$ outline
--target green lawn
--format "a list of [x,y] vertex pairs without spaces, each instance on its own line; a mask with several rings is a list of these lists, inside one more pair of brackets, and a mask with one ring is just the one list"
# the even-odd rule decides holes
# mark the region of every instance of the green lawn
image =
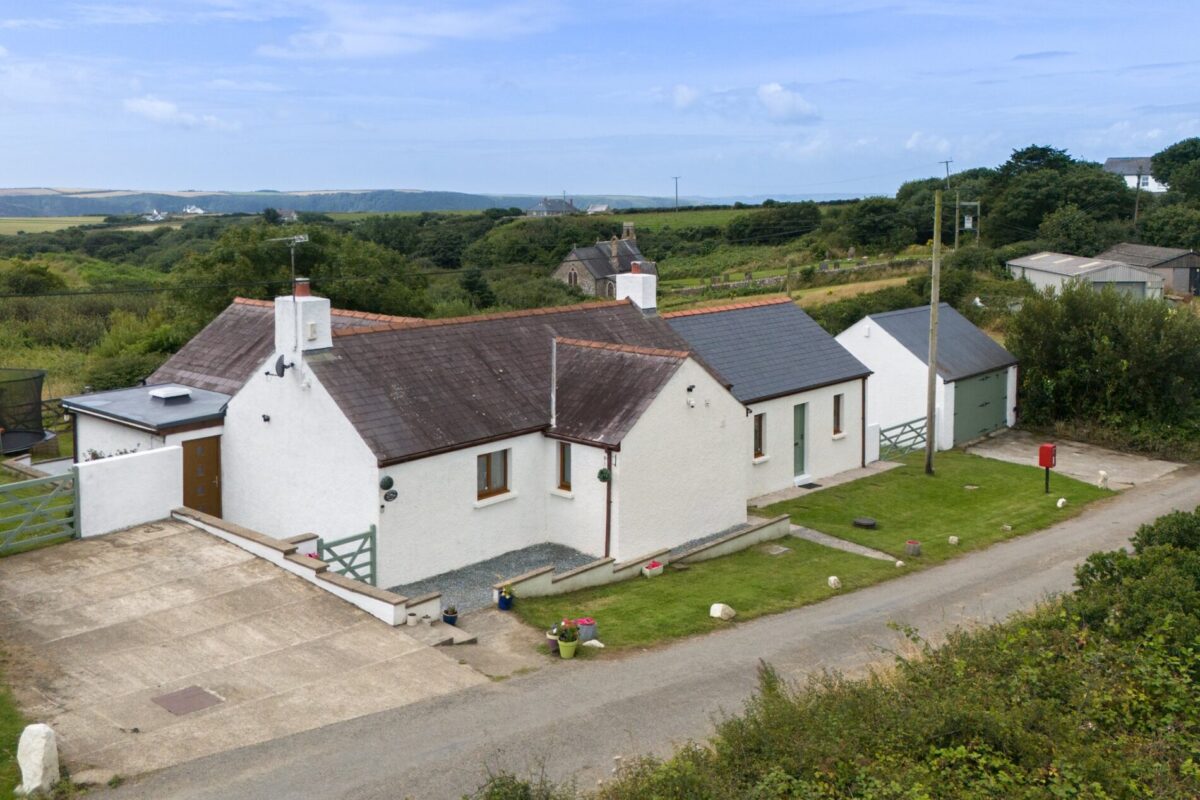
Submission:
[[[1050,495],[1044,493],[1043,470],[975,456],[957,450],[936,454],[934,477],[924,475],[922,453],[909,455],[904,466],[877,475],[769,506],[762,512],[767,515],[789,514],[793,522],[886,552],[916,565],[936,563],[964,551],[985,547],[1000,540],[1038,530],[1079,513],[1084,505],[1113,493],[1061,475],[1052,474]],[[910,559],[904,555],[904,544],[910,538],[922,543],[922,556]],[[877,519],[878,529],[866,530],[853,527],[852,520],[862,515]],[[1058,510],[1055,503],[1060,497],[1068,499],[1066,507]],[[949,535],[959,536],[960,545],[948,545]]]
[[781,542],[792,550],[780,556],[768,556],[755,546],[739,553],[692,565],[685,571],[666,570],[661,576],[649,579],[641,578],[553,597],[518,598],[513,607],[525,622],[544,631],[561,619],[588,616],[597,618],[599,637],[608,648],[645,647],[668,640],[703,633],[730,624],[707,616],[713,602],[723,602],[734,608],[740,621],[817,602],[835,594],[827,585],[828,576],[837,575],[842,581],[841,593],[873,584],[899,572],[893,565],[789,537]]
[[[0,682],[0,792],[5,796],[12,796],[13,791],[21,782],[20,770],[16,758],[17,747],[21,733],[27,723],[14,701],[6,682]],[[0,680],[5,676],[0,675]]]

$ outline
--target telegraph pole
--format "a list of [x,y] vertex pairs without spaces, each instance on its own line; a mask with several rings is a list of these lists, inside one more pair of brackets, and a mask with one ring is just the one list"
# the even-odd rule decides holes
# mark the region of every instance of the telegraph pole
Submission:
[[1133,219],[1133,223],[1135,227],[1135,237],[1136,235],[1136,227],[1139,214],[1141,179],[1142,175],[1140,167],[1137,176],[1135,191],[1135,207]]
[[934,475],[934,457],[936,429],[935,423],[936,405],[937,354],[938,312],[940,289],[941,223],[942,201],[942,190],[935,190],[934,235],[932,261],[932,275],[930,291],[930,327],[928,357],[925,471],[927,475]]
[[955,225],[953,249],[956,253],[959,243],[959,235],[962,219],[960,211],[960,192],[956,189],[955,196],[956,201],[955,210]]
[[674,181],[675,187],[675,211],[678,212],[679,208],[679,196],[678,183],[681,176],[672,176]]
[[949,190],[950,186],[950,174],[949,165],[953,162],[953,158],[937,162],[945,165],[946,177],[946,189]]

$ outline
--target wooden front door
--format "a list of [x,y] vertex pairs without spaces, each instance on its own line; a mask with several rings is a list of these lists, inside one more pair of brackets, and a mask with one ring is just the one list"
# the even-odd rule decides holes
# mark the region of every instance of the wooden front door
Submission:
[[182,443],[184,476],[183,501],[185,506],[217,517],[221,517],[220,446],[220,435],[186,441]]

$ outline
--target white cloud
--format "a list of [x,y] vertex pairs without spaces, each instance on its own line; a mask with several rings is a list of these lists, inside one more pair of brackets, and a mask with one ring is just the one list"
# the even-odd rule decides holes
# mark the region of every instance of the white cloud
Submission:
[[253,92],[279,92],[284,91],[284,87],[277,84],[265,81],[253,80],[215,79],[206,82],[206,87],[226,91]]
[[129,98],[124,100],[123,105],[126,111],[160,124],[188,128],[204,128],[227,131],[240,129],[240,124],[225,121],[211,114],[198,115],[181,110],[174,102],[158,98],[152,95],[146,95],[139,98]]
[[672,98],[674,107],[681,110],[692,106],[700,96],[699,90],[684,84],[677,84],[672,91]]
[[0,46],[0,58],[7,56],[8,52],[6,48],[2,46]]
[[904,144],[905,150],[921,152],[932,152],[945,155],[950,149],[950,143],[948,139],[940,136],[925,133],[921,131],[914,131]]
[[812,122],[818,118],[817,109],[797,93],[786,88],[778,83],[767,83],[759,86],[756,92],[757,99],[766,110],[769,117],[775,120],[785,122]]

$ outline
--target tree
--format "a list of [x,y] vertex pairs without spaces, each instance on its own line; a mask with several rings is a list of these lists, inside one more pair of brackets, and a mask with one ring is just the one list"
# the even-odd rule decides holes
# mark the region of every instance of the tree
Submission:
[[1102,239],[1100,228],[1097,222],[1073,203],[1062,207],[1045,216],[1038,229],[1039,238],[1052,250],[1065,253],[1088,256],[1094,255],[1104,248],[1105,243]]
[[734,217],[726,226],[726,238],[731,242],[766,244],[785,242],[806,235],[817,229],[821,223],[821,212],[816,203],[810,201],[797,203],[781,203],[772,201],[772,205],[744,214]]
[[852,244],[870,247],[887,247],[899,249],[915,242],[916,230],[909,225],[900,212],[900,207],[896,200],[884,197],[871,197],[860,201],[846,209],[840,225]]
[[1187,202],[1194,203],[1200,200],[1200,160],[1195,160],[1179,167],[1172,172],[1172,181],[1169,188],[1171,194],[1176,194],[1181,197]]
[[470,297],[475,308],[484,309],[496,305],[496,297],[481,270],[476,266],[464,273],[461,279],[461,285]]
[[1141,239],[1144,243],[1166,247],[1174,247],[1190,249],[1200,249],[1200,210],[1180,205],[1172,205],[1157,208],[1143,216],[1139,223]]
[[0,265],[0,293],[7,294],[37,295],[65,289],[66,284],[62,277],[50,271],[46,265],[16,261]]
[[1014,150],[1010,159],[998,168],[997,173],[1002,182],[1007,182],[1020,175],[1045,169],[1059,171],[1064,170],[1076,163],[1065,149],[1059,149],[1047,146],[1030,145],[1024,148]]
[[262,217],[265,223],[269,225],[280,225],[282,221],[282,216],[278,210],[272,207],[268,207],[263,210]]
[[1151,171],[1153,176],[1158,182],[1171,186],[1176,172],[1182,167],[1192,162],[1200,160],[1200,137],[1192,137],[1176,143],[1155,154],[1151,159]]
[[991,210],[985,221],[985,235],[994,244],[1005,244],[1034,237],[1045,216],[1068,204],[1074,203],[1096,221],[1122,218],[1133,214],[1133,193],[1119,176],[1105,172],[1097,165],[1080,163],[1063,170],[1041,169],[1021,173],[1014,177],[990,203]]

